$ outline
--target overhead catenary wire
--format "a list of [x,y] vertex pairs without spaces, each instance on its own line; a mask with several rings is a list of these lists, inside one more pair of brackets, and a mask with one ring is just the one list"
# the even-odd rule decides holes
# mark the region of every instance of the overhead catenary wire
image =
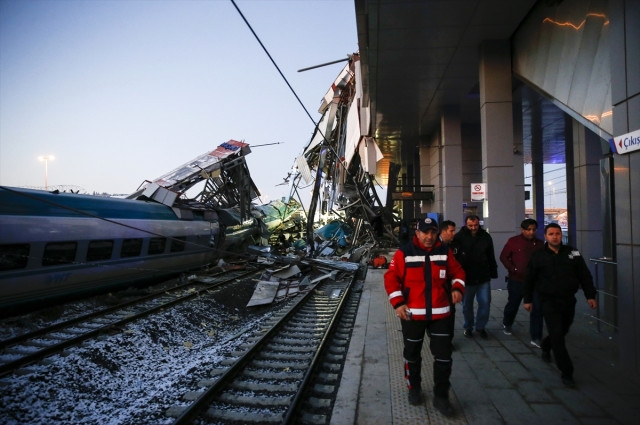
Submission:
[[255,32],[252,27],[236,4],[234,0],[230,0],[233,5],[260,45],[287,85],[303,109],[311,121],[316,125],[317,124],[299,97],[270,54],[258,36]]
[[[256,33],[253,29],[251,25],[237,5],[234,0],[230,0],[233,5],[245,23],[260,45],[263,50],[278,72],[304,111],[314,125],[316,131],[318,131],[325,141],[327,136],[320,130],[319,126],[319,122],[315,121],[289,82],[273,58]],[[340,162],[340,159],[337,154],[333,149],[330,149],[335,156]]]
[[[553,169],[549,169],[543,172],[542,175],[547,174],[563,170],[564,168],[565,170],[565,166],[560,166],[560,167]],[[530,175],[524,177],[525,181],[526,179],[530,179],[534,176]],[[557,176],[556,178],[558,178]]]
[[[319,133],[323,139],[320,150],[319,157],[318,169],[316,173],[316,181],[308,214],[310,216],[314,216],[315,210],[319,195],[319,182],[322,176],[323,164],[326,153],[329,152],[346,171],[347,175],[351,174],[344,159],[338,153],[331,144],[324,133],[320,128],[320,124],[313,119],[295,91],[282,72],[262,42],[236,4],[234,0],[230,0],[262,48],[301,106],[309,118],[314,124],[315,132]],[[312,236],[311,225],[309,221],[307,224],[307,238],[311,245]],[[353,57],[349,56],[347,60],[351,61]],[[343,60],[332,62],[333,63],[343,62]],[[329,64],[323,64],[322,66]]]
[[[319,132],[322,137],[326,140],[326,135],[319,129],[319,123],[315,121],[289,82],[275,61],[254,30],[237,5],[234,0],[230,0],[235,8],[266,54],[297,100],[307,115],[314,125],[315,129]],[[299,70],[298,72],[340,62],[351,60],[351,55],[345,59],[338,60],[323,64]],[[344,165],[343,161],[330,145],[329,148],[333,155]]]

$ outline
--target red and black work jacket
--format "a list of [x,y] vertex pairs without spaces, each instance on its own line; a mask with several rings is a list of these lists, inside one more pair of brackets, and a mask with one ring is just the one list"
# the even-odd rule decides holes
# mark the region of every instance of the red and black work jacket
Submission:
[[384,276],[384,283],[391,305],[395,308],[405,305],[409,308],[413,320],[437,320],[451,315],[450,300],[450,291],[457,290],[464,294],[465,282],[465,273],[462,267],[454,257],[448,246],[444,245],[439,241],[430,249],[422,245],[418,238],[414,236],[412,243],[405,244],[396,251]]

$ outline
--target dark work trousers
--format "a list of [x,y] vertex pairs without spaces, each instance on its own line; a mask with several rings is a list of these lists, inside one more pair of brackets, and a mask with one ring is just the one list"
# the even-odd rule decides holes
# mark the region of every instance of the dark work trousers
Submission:
[[533,297],[532,310],[530,313],[530,335],[532,340],[536,340],[538,341],[542,340],[543,334],[543,320],[542,305],[538,291],[534,289],[533,293]]
[[450,313],[451,311],[449,318],[449,325],[450,340],[452,341],[454,336],[455,320],[456,310],[455,303],[451,302],[450,307]]
[[450,376],[452,368],[452,348],[450,332],[450,316],[442,319],[429,321],[421,320],[401,320],[404,346],[403,354],[405,361],[405,376],[409,388],[421,388],[421,352],[424,338],[427,331],[430,335],[430,349],[433,359],[434,396],[447,398],[450,386]]
[[[508,296],[508,300],[504,308],[503,321],[503,325],[510,327],[512,326],[523,298],[523,283],[515,280],[509,279],[507,284]],[[532,340],[541,340],[543,331],[543,319],[539,294],[534,289],[533,298],[533,306],[530,315],[530,335]]]
[[543,351],[547,351],[552,350],[554,355],[556,364],[562,373],[562,377],[573,378],[573,365],[565,344],[565,338],[574,319],[576,299],[573,296],[565,297],[560,298],[542,299],[542,311],[549,335],[543,339],[541,347]]
[[[453,343],[454,332],[455,326],[455,318],[456,310],[455,305],[451,300],[450,303],[450,314],[451,314],[449,318],[450,330],[449,329],[450,338],[453,345]],[[427,328],[427,334],[430,338],[431,337],[430,332]],[[453,350],[453,346],[452,347],[452,352]],[[542,320],[542,315],[541,318]]]
[[504,326],[511,327],[514,321],[523,298],[523,283],[521,282],[510,279],[509,278],[507,284],[508,296],[508,300],[504,308],[503,323]]

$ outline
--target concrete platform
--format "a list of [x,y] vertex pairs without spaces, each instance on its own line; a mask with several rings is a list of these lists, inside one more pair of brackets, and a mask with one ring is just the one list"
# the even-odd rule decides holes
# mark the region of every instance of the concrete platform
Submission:
[[522,307],[513,326],[513,335],[505,335],[502,330],[502,312],[507,299],[507,291],[492,290],[491,316],[487,328],[490,337],[485,341],[478,336],[467,338],[462,335],[462,307],[457,308],[450,398],[456,410],[455,418],[444,417],[432,408],[432,360],[426,339],[423,349],[423,387],[427,401],[419,407],[408,404],[407,388],[404,379],[400,324],[387,300],[383,285],[384,269],[368,269],[343,377],[331,422],[335,425],[474,424],[541,424],[628,425],[640,423],[640,379],[617,366],[617,334],[598,325],[579,291],[575,321],[567,338],[568,350],[574,362],[576,389],[567,388],[562,384],[559,372],[553,363],[542,362],[541,350],[530,345],[528,313]]

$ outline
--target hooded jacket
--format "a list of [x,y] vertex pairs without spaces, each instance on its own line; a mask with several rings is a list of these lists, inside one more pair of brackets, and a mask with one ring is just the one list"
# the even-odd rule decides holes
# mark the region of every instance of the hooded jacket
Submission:
[[457,290],[464,294],[465,280],[465,272],[455,258],[449,248],[439,241],[430,249],[421,244],[418,238],[414,236],[412,241],[400,247],[394,255],[387,271],[384,275],[384,283],[391,305],[396,308],[406,304],[411,312],[413,320],[436,320],[451,315],[450,300],[450,291]]

